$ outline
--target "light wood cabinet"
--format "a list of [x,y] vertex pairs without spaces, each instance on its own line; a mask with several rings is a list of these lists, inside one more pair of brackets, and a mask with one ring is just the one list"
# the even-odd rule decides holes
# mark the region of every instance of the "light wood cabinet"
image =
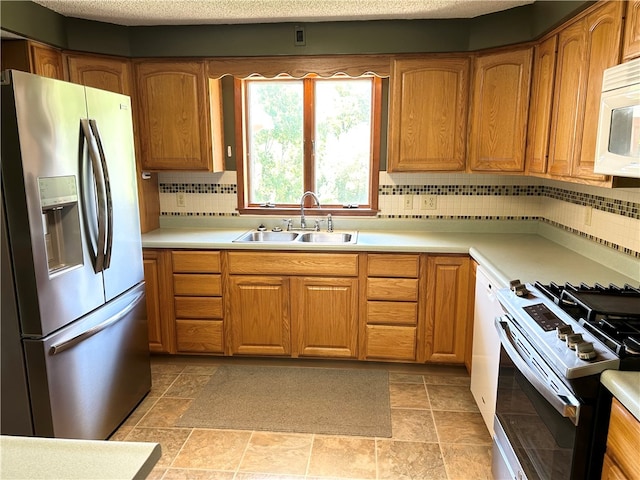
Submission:
[[61,51],[52,47],[32,41],[24,40],[4,40],[1,42],[2,54],[1,69],[16,69],[36,74],[42,76],[61,80],[65,80],[65,75]]
[[357,358],[358,326],[358,279],[346,277],[297,277],[291,279],[292,291],[291,298],[295,355],[300,356]]
[[640,461],[638,457],[638,448],[640,444],[640,423],[617,399],[613,398],[610,416],[610,421],[607,440],[607,444],[602,473],[602,480],[628,480],[640,478]]
[[466,143],[470,61],[468,57],[433,57],[429,58],[395,59],[392,64],[391,84],[391,98],[389,118],[389,155],[388,172],[412,171],[463,171],[466,166]]
[[466,256],[427,256],[426,313],[426,331],[425,335],[426,353],[426,361],[434,363],[464,363],[468,349],[466,344],[468,340],[467,329],[471,328],[472,320],[468,304],[470,288],[469,284],[470,258]]
[[476,56],[474,63],[474,71],[472,101],[470,120],[469,159],[470,171],[497,172],[524,172],[526,132],[531,74],[532,49],[528,48],[487,54]]
[[220,84],[219,80],[208,80],[205,74],[205,61],[165,61],[137,60],[134,64],[138,108],[139,132],[141,139],[141,167],[146,170],[186,170],[223,171],[222,132],[221,118],[211,119],[212,111],[221,116]]
[[625,23],[622,50],[622,62],[627,61],[640,56],[640,0],[630,0],[626,2],[627,4],[625,18]]
[[172,275],[177,353],[224,353],[224,344],[223,321],[224,316],[221,265],[221,253],[216,251],[173,251],[171,255],[172,261]]
[[229,289],[228,314],[231,354],[310,356],[356,358],[358,354],[358,254],[344,253],[254,252],[227,252],[227,262],[229,273]]
[[[71,82],[126,95],[133,97],[132,106],[136,106],[132,84],[131,63],[128,59],[76,54],[66,54],[66,59],[69,78]],[[136,165],[140,222],[140,226],[143,233],[159,228],[159,218],[160,214],[158,180],[156,174],[152,174],[151,178],[143,179],[142,175],[140,145],[138,131],[138,124],[139,118],[133,111],[134,132],[136,155]]]
[[282,276],[241,276],[230,275],[229,280],[229,313],[228,317],[230,328],[230,354],[275,355],[290,355],[291,351],[290,318],[289,296],[290,298],[289,279]]
[[606,176],[593,174],[593,168],[596,150],[597,126],[602,77],[605,69],[618,63],[620,48],[621,25],[623,2],[606,2],[559,32],[558,39],[556,75],[549,147],[549,157],[548,174],[559,176],[601,182],[608,180]]
[[149,346],[151,352],[160,353],[175,353],[175,322],[173,306],[173,292],[171,282],[172,273],[171,264],[171,251],[160,249],[143,249],[143,261],[146,297],[146,303],[148,324]]
[[529,106],[529,116],[526,153],[526,164],[528,173],[546,173],[547,167],[548,149],[555,74],[557,37],[554,35],[538,45],[534,49],[532,89]]
[[421,361],[421,351],[418,347],[421,327],[424,322],[420,322],[422,308],[420,291],[423,291],[421,277],[421,254],[392,254],[367,254],[366,298],[365,325],[363,342],[364,358],[372,360]]

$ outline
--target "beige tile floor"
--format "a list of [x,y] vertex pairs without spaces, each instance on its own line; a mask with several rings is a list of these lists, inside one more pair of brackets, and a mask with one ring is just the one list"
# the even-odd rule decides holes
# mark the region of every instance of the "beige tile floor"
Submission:
[[[291,360],[153,356],[152,361],[152,391],[113,435],[111,440],[160,442],[162,449],[162,456],[149,478],[168,480],[186,479],[203,480],[311,480],[331,479],[368,480],[466,480],[491,479],[491,439],[469,389],[470,378],[464,368],[356,362],[302,361]],[[174,423],[189,406],[192,400],[221,363],[308,365],[347,368],[383,368],[389,371],[392,426],[392,437],[388,438],[192,428],[175,427]]]

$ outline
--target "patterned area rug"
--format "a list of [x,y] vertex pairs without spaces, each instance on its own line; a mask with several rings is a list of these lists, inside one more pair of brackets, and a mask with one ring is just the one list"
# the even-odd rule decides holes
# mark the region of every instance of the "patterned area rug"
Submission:
[[302,367],[236,366],[219,366],[214,375],[176,425],[195,428],[215,428],[363,436],[391,437],[391,423],[388,372],[379,370],[362,370]]

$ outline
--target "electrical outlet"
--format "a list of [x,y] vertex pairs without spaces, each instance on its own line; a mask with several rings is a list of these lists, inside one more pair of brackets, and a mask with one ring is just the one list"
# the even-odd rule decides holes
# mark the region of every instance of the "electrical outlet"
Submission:
[[176,194],[176,198],[177,206],[180,207],[186,207],[186,194],[183,192],[177,192]]
[[437,209],[437,196],[433,195],[428,195],[430,196],[422,196],[421,203],[421,209],[424,210],[433,210]]
[[413,208],[413,195],[405,195],[404,198],[404,209],[407,210],[412,210]]
[[592,220],[592,208],[591,206],[587,206],[585,209],[584,220],[584,224],[587,226],[591,226]]

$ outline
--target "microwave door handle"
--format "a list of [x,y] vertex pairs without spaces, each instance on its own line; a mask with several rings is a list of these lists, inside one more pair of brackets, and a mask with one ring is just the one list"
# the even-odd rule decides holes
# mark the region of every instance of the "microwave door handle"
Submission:
[[574,425],[578,424],[580,405],[576,398],[569,398],[567,395],[560,395],[552,391],[549,387],[519,354],[507,332],[508,328],[508,320],[503,319],[506,317],[498,317],[495,322],[495,326],[502,346],[517,368],[532,385],[562,416],[570,419]]
[[104,258],[104,270],[109,269],[113,243],[113,205],[108,168],[107,165],[106,158],[96,120],[92,119],[89,122],[92,132],[95,138],[100,160],[105,188],[106,198],[106,217],[107,221],[106,230],[106,248]]
[[[96,184],[98,205],[98,216],[97,220],[98,226],[98,234],[96,251],[94,263],[94,269],[96,273],[100,272],[104,270],[104,256],[106,239],[105,190],[101,166],[96,149],[88,119],[81,119],[82,142],[86,141],[93,174],[96,180]],[[83,150],[81,144],[80,153],[82,159]],[[89,212],[85,211],[85,218]]]

